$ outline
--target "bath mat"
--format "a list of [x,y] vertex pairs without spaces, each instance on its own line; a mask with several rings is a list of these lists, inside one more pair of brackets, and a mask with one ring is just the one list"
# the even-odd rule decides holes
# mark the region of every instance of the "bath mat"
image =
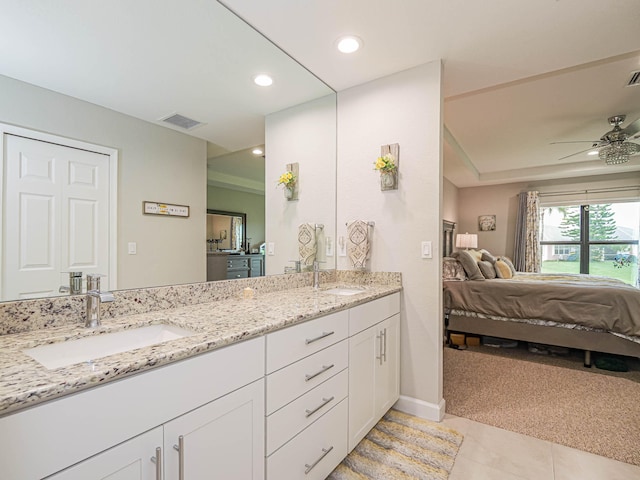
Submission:
[[326,480],[406,480],[447,480],[456,456],[464,437],[454,430],[435,423],[394,410],[390,410],[331,474]]

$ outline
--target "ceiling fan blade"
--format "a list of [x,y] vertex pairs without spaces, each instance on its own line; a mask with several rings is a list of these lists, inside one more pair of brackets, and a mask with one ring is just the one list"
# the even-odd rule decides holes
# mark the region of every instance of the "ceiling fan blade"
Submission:
[[560,158],[557,160],[562,160],[570,157],[584,153],[590,151],[594,149],[594,147],[590,147],[590,148],[577,152],[574,153]]
[[550,145],[559,144],[578,143],[589,143],[596,144],[601,141],[599,140],[592,140],[586,141],[565,141],[551,142]]
[[624,133],[631,137],[635,135],[640,132],[640,118],[637,119],[637,120],[633,122],[623,129],[622,128],[622,133]]

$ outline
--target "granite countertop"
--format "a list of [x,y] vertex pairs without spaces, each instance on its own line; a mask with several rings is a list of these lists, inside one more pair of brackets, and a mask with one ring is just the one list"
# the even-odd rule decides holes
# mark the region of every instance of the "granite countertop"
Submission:
[[[251,300],[239,295],[235,298],[102,320],[102,327],[94,330],[85,328],[83,322],[46,329],[0,336],[0,415],[8,413],[117,379],[268,333],[280,329],[400,291],[402,287],[395,285],[366,285],[362,293],[348,296],[331,294],[323,291],[343,284],[324,284],[321,290],[305,287],[254,295]],[[173,325],[194,331],[195,335],[86,362],[50,370],[25,354],[22,350],[41,345],[160,323]]]

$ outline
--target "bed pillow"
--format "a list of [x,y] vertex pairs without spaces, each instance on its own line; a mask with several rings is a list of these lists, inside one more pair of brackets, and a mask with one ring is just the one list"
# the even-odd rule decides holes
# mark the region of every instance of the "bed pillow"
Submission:
[[478,266],[482,274],[485,278],[486,279],[492,279],[496,278],[496,271],[493,264],[489,261],[484,260],[479,262],[478,261]]
[[511,279],[513,276],[512,272],[508,264],[501,259],[498,259],[494,265],[496,274],[497,277],[503,279]]
[[459,261],[454,258],[448,257],[443,258],[443,270],[442,274],[443,280],[466,280],[467,278],[465,271],[463,267]]
[[511,271],[512,276],[514,276],[516,274],[516,270],[512,262],[508,257],[502,256],[498,258],[506,263],[509,267]]
[[492,265],[496,263],[497,258],[493,256],[493,255],[486,251],[483,251],[481,259],[481,261],[487,261],[491,263]]
[[469,280],[484,280],[485,278],[482,274],[478,266],[478,264],[474,256],[466,250],[462,250],[457,252],[456,258],[462,265],[466,273]]
[[470,249],[468,250],[464,250],[468,253],[474,258],[476,262],[480,261],[482,256],[482,251],[478,250]]

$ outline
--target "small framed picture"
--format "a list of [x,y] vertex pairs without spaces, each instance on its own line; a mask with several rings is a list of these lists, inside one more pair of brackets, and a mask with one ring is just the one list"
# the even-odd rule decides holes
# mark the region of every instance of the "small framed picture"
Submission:
[[478,227],[479,231],[496,231],[496,215],[480,215],[478,218]]

